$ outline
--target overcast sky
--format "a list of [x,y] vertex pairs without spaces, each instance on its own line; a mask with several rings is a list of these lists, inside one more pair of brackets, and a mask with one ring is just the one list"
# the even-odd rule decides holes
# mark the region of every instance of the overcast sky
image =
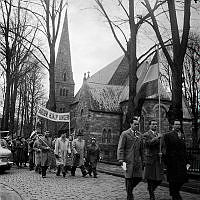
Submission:
[[91,8],[94,1],[80,0],[74,0],[69,3],[68,10],[69,32],[71,50],[72,68],[74,77],[75,85],[75,93],[81,86],[82,82],[84,73],[89,71],[91,75],[93,74],[106,65],[123,54],[123,53],[116,42],[109,28],[105,23],[103,18],[96,11]]

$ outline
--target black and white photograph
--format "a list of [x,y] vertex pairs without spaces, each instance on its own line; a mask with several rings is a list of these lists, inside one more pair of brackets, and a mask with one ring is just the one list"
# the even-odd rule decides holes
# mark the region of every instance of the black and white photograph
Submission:
[[0,0],[0,200],[200,200],[200,0]]

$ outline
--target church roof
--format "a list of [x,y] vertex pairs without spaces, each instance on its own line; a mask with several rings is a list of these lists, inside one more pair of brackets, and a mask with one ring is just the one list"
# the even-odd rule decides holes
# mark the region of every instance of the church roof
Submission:
[[83,97],[87,102],[89,110],[90,109],[94,111],[107,112],[121,112],[119,98],[121,93],[123,89],[123,86],[108,85],[93,83],[88,82],[88,80],[85,80],[81,88],[76,95],[74,103],[77,103],[82,100]]
[[88,83],[88,85],[91,97],[91,109],[94,110],[110,112],[118,112],[122,111],[120,109],[119,98],[121,93],[123,89],[123,86],[107,85],[102,85],[98,84]]
[[[122,56],[117,59],[96,73],[86,80],[84,82],[81,89],[80,89],[75,98],[75,101],[78,102],[84,90],[83,88],[87,88],[84,93],[85,94],[89,95],[90,103],[90,109],[98,111],[113,112],[121,112],[120,103],[128,100],[129,96],[129,87],[128,85],[129,81],[128,72],[129,72],[127,60],[125,56]],[[167,91],[164,85],[161,84],[161,91],[160,89],[161,96],[161,100],[171,101],[171,93]],[[183,98],[183,117],[187,119],[191,119],[191,115],[187,105]],[[147,99],[157,99],[159,94],[154,94],[154,95],[147,97]]]
[[120,57],[102,69],[97,72],[88,79],[87,81],[91,83],[104,84],[109,84],[109,82],[113,76],[115,72],[120,64],[124,57],[125,56],[122,56]]

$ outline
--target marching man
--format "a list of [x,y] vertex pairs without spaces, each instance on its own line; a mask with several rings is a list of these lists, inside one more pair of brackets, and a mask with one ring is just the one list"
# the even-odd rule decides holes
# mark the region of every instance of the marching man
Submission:
[[56,175],[59,176],[61,171],[62,171],[63,177],[67,176],[66,175],[66,161],[68,153],[70,154],[71,153],[69,141],[66,137],[66,133],[65,132],[61,134],[61,137],[57,138],[56,142],[55,143],[55,149],[54,151],[56,159],[57,171]]

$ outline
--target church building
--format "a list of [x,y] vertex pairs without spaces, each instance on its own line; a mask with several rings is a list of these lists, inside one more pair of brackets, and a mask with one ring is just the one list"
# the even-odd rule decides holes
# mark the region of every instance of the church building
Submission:
[[[74,101],[71,105],[71,122],[72,126],[76,131],[80,129],[83,130],[86,141],[89,141],[92,136],[96,138],[101,150],[103,159],[110,161],[116,161],[116,155],[119,138],[122,131],[122,126],[127,110],[129,94],[128,77],[128,63],[126,57],[122,56],[111,63],[90,77],[85,74],[83,80],[82,86],[75,96]],[[140,120],[140,130],[142,133],[148,129],[148,124],[149,120],[154,119],[158,122],[159,116],[158,94],[156,94],[148,97],[145,101],[142,108],[142,114]],[[169,108],[171,100],[171,95],[161,86],[161,127],[162,133],[169,131],[169,126],[166,114]],[[188,145],[190,145],[191,139],[191,117],[186,105],[186,101],[183,101],[184,119],[184,130],[186,134]],[[148,62],[147,62],[142,65],[148,65]]]

